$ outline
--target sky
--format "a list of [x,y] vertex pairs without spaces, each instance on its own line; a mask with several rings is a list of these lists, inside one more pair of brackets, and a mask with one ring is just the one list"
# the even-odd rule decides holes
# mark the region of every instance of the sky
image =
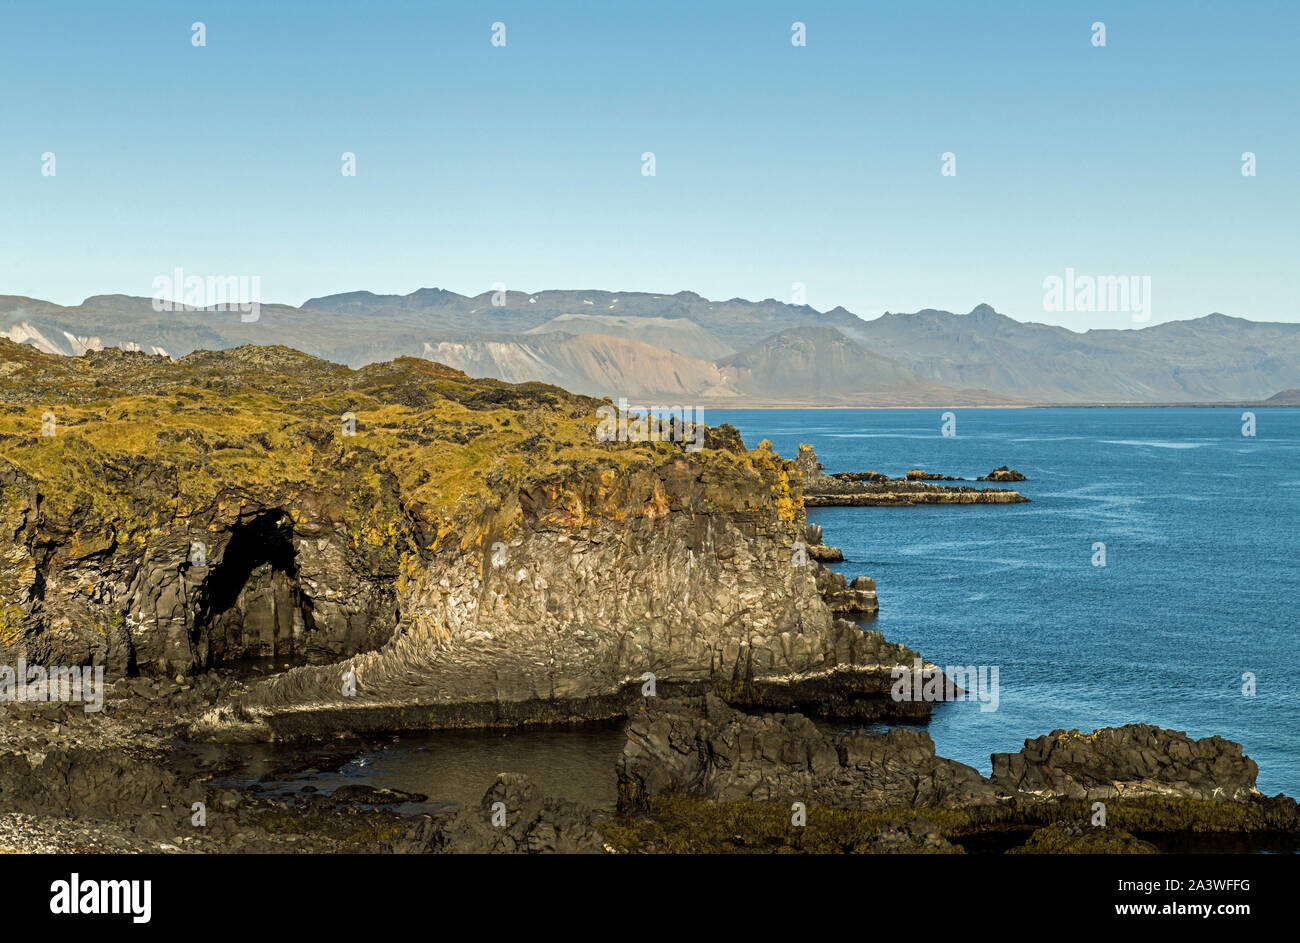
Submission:
[[[355,290],[403,294],[429,286],[475,295],[501,283],[511,290],[695,291],[709,298],[799,299],[822,311],[840,305],[864,317],[933,307],[963,313],[984,302],[1013,317],[1076,328],[1132,326],[1129,312],[1045,310],[1045,279],[1077,275],[1150,277],[1150,324],[1219,312],[1258,320],[1300,321],[1300,76],[1293,63],[1300,3],[1017,2],[453,3],[17,2],[0,5],[0,292],[74,304],[93,294],[151,295],[160,274],[258,276],[262,301],[300,304],[310,297]],[[1243,176],[1243,152],[1255,154],[1256,176]],[[793,45],[793,23],[805,23],[806,46]],[[342,174],[344,152],[355,154],[355,177]],[[206,46],[194,46],[193,23],[204,23]],[[493,23],[505,23],[505,45],[493,45]],[[1094,45],[1095,22],[1105,23],[1105,46]],[[955,155],[955,175],[942,174],[944,154]],[[643,174],[645,152],[654,153],[654,176]]]

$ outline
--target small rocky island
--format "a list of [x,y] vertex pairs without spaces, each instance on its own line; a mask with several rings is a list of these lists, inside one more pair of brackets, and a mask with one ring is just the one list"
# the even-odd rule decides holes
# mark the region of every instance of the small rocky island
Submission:
[[[960,481],[965,479],[931,473],[921,469],[911,469],[901,478],[893,478],[878,472],[842,472],[826,474],[811,445],[800,444],[795,462],[803,481],[804,507],[849,506],[890,506],[1000,504],[1022,503],[1031,500],[1014,490],[933,483]],[[1022,475],[1004,466],[977,480],[999,482],[1028,480]]]

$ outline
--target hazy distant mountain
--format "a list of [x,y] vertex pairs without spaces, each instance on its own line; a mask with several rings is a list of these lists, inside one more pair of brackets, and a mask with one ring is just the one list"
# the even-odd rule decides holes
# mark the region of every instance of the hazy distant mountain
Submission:
[[1271,406],[1300,406],[1300,389],[1288,389],[1275,394],[1263,402]]
[[565,314],[551,319],[537,327],[530,329],[526,334],[562,333],[573,334],[597,334],[632,339],[694,358],[718,360],[734,353],[734,347],[688,318],[663,318],[648,316]]
[[728,379],[752,398],[828,404],[862,403],[927,404],[942,402],[953,404],[1011,402],[1012,398],[985,393],[968,394],[928,381],[898,362],[876,354],[837,329],[820,327],[792,328],[773,335],[720,363]]
[[472,374],[516,381],[541,380],[593,395],[690,397],[728,403],[965,405],[1025,402],[1259,402],[1279,391],[1300,388],[1300,324],[1259,323],[1218,314],[1133,330],[1070,331],[1064,328],[1013,320],[982,304],[966,315],[930,310],[862,320],[841,307],[825,312],[768,299],[711,301],[689,291],[672,294],[591,291],[487,292],[472,297],[434,288],[397,296],[355,292],[310,299],[301,307],[263,304],[257,321],[243,321],[238,311],[154,311],[151,299],[119,295],[96,296],[69,307],[24,297],[0,296],[0,335],[54,353],[77,355],[101,347],[127,347],[179,357],[198,349],[221,349],[247,344],[281,344],[354,367],[403,355],[433,357]]
[[517,382],[532,380],[554,384],[574,392],[609,396],[698,398],[737,397],[742,393],[728,384],[721,369],[711,361],[686,357],[673,351],[620,337],[596,334],[573,335],[552,333],[533,336],[525,335],[516,341],[494,340],[449,341],[425,344],[424,356],[463,371],[473,377],[487,377]]
[[962,388],[981,388],[1047,402],[1193,402],[1258,400],[1281,388],[1300,385],[1300,324],[1262,323],[1215,314],[1189,321],[1171,322],[1136,330],[1092,330],[1079,334],[1060,327],[1018,322],[982,304],[965,316],[930,309],[911,314],[889,314],[861,324],[852,334],[877,353],[900,362],[935,383]]
[[808,325],[851,328],[861,321],[841,307],[821,314],[810,307],[788,305],[771,299],[755,302],[739,299],[713,302],[687,290],[670,295],[635,292],[577,291],[505,292],[502,305],[494,305],[494,292],[468,297],[438,289],[422,289],[405,296],[383,296],[360,292],[310,299],[302,308],[354,315],[375,322],[413,328],[498,335],[531,331],[563,316],[592,316],[691,322],[737,351],[786,328]]
[[121,295],[88,297],[81,305],[68,307],[20,296],[0,296],[0,335],[19,343],[27,343],[49,353],[79,355],[90,349],[122,347],[179,357],[198,349],[222,349],[248,344],[282,343],[302,349],[302,339],[313,331],[313,317],[292,306],[263,304],[258,322],[242,323],[240,312],[156,312],[151,299]]

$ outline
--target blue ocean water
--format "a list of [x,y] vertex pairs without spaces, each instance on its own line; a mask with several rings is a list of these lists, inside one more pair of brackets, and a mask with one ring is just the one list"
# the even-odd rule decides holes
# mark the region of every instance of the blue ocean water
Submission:
[[[939,752],[990,773],[989,753],[1018,750],[1025,739],[1061,728],[1087,730],[1137,721],[1239,741],[1260,766],[1259,789],[1300,797],[1300,409],[1256,409],[1256,436],[1243,437],[1241,408],[1069,408],[1065,409],[956,409],[956,436],[941,436],[942,410],[707,410],[705,422],[736,425],[749,447],[765,437],[787,458],[809,442],[828,471],[880,471],[897,477],[913,467],[972,479],[1006,463],[1031,479],[1016,487],[1033,501],[1019,505],[810,509],[808,516],[847,557],[837,570],[876,578],[882,611],[873,626],[939,665],[999,666],[998,710],[986,712],[973,700],[938,704],[928,728]],[[1093,566],[1097,542],[1105,543],[1105,566]],[[1255,675],[1256,694],[1243,694],[1246,672]]]

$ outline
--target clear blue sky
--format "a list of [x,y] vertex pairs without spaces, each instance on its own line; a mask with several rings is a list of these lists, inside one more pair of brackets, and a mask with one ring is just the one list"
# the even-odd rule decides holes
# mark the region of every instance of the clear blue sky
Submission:
[[[1077,327],[1128,326],[1128,315],[1043,312],[1043,278],[1064,273],[1152,276],[1153,323],[1217,311],[1263,320],[1300,320],[1300,82],[1294,60],[1300,3],[957,2],[517,3],[97,2],[3,2],[0,15],[0,291],[71,303],[97,293],[151,294],[153,279],[180,266],[189,274],[260,275],[263,300],[298,304],[311,296],[358,289],[398,293],[436,286],[472,295],[503,281],[511,289],[693,290],[710,297],[789,298],[792,282],[803,282],[814,308],[842,305],[865,316],[935,307],[964,312],[983,301],[1014,317]],[[1258,177],[1241,176],[1241,152],[1257,153]],[[807,23],[807,47],[790,45],[793,21]],[[191,46],[191,22],[206,23],[207,47]],[[940,155],[956,153],[957,176],[940,176]],[[340,174],[342,152],[357,154],[357,177]],[[506,47],[490,45],[492,22],[506,22]],[[642,152],[656,153],[657,177],[641,176]],[[41,154],[56,153],[57,177],[41,176]],[[1106,23],[1107,47],[1091,45],[1091,23]]]

